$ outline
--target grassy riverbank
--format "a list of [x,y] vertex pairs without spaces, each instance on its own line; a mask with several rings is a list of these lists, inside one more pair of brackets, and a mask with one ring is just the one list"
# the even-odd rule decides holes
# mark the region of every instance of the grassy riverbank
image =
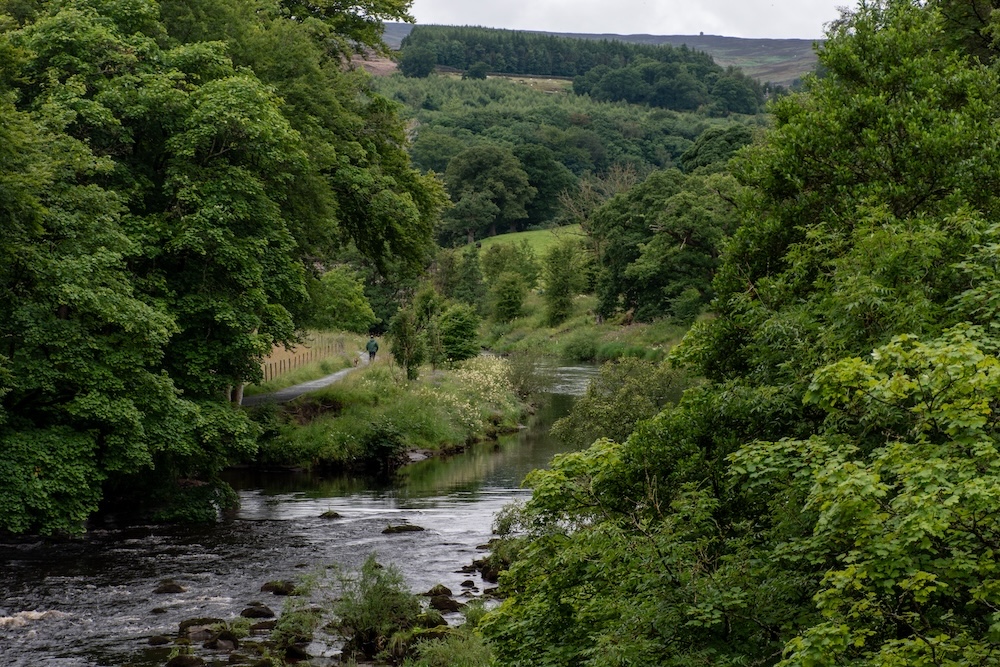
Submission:
[[403,369],[384,359],[347,377],[340,382],[284,405],[263,406],[254,410],[255,419],[266,429],[257,458],[258,464],[271,465],[359,469],[364,468],[386,469],[396,466],[410,450],[426,450],[432,453],[460,449],[472,442],[494,437],[499,433],[516,429],[529,407],[519,398],[517,370],[510,360],[494,357],[477,357],[449,370],[426,370],[417,381],[407,381]]
[[525,304],[523,316],[508,323],[485,323],[481,331],[484,345],[493,351],[502,354],[526,352],[559,359],[569,362],[600,362],[627,357],[657,361],[662,360],[673,346],[679,342],[689,327],[667,321],[644,323],[624,324],[620,321],[610,321],[598,324],[595,317],[596,297],[582,294],[575,299],[573,316],[554,328],[546,324],[545,310],[541,295],[530,294]]

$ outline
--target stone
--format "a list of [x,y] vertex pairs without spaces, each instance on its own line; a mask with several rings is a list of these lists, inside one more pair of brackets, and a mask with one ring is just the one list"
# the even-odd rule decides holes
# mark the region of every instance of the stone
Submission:
[[205,643],[203,647],[207,649],[226,651],[232,651],[240,647],[238,639],[231,631],[227,629],[220,632],[214,637]]
[[434,586],[428,591],[420,595],[429,597],[438,596],[452,596],[453,592],[447,587],[439,583]]
[[166,667],[203,667],[206,663],[201,657],[193,655],[179,655],[172,658],[166,663]]
[[251,605],[245,608],[240,614],[242,617],[255,619],[268,618],[273,618],[276,614],[269,608],[262,604],[257,604],[255,605]]
[[445,612],[457,612],[465,606],[449,597],[444,595],[438,595],[430,598],[429,606],[433,609]]
[[157,635],[149,638],[147,643],[151,646],[160,646],[168,644],[171,642],[170,638],[162,635]]
[[337,512],[332,510],[324,511],[320,516],[320,518],[329,519],[339,519],[343,516]]
[[250,626],[250,632],[269,632],[276,627],[277,621],[270,620],[268,621],[263,621],[255,623]]
[[437,611],[432,609],[418,615],[416,622],[416,626],[424,628],[434,628],[448,624],[442,615]]
[[182,586],[171,580],[162,580],[159,584],[153,591],[154,594],[174,594],[186,592],[186,589]]
[[295,585],[293,582],[285,580],[268,581],[260,587],[260,592],[270,592],[276,595],[284,596],[293,595],[295,591]]
[[179,635],[187,635],[191,627],[198,626],[209,627],[215,625],[224,623],[223,619],[211,617],[197,617],[181,621],[179,625]]
[[467,579],[460,583],[461,587],[466,588],[474,588],[476,584],[473,580],[469,579]]
[[384,534],[393,534],[409,532],[417,532],[426,530],[423,527],[411,524],[403,524],[394,526],[390,524],[381,532]]

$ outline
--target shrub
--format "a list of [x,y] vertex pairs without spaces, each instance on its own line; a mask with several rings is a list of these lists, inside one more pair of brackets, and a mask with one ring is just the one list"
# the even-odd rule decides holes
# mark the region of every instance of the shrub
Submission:
[[474,307],[466,304],[457,304],[449,307],[441,315],[438,322],[441,343],[448,361],[461,361],[478,355],[480,351],[478,339],[478,330],[480,319]]
[[444,639],[427,641],[418,645],[416,649],[419,657],[418,661],[412,663],[414,667],[488,667],[493,664],[492,652],[489,647],[480,636],[471,633],[450,635]]
[[371,658],[386,648],[389,639],[394,633],[414,627],[421,610],[418,598],[407,590],[401,573],[393,566],[380,566],[374,555],[370,555],[364,563],[359,574],[355,578],[345,577],[342,582],[344,592],[334,606],[334,612],[340,620],[341,629],[349,638],[344,648],[346,654],[361,654]]
[[523,278],[519,274],[511,272],[504,272],[499,275],[490,290],[490,300],[493,319],[499,322],[509,322],[521,315],[524,301],[528,290]]

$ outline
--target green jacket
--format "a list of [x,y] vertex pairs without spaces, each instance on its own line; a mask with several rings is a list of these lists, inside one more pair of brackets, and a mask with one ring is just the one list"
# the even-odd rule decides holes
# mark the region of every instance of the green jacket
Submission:
[[366,349],[369,353],[373,353],[378,351],[379,347],[378,343],[374,339],[370,339],[366,345]]

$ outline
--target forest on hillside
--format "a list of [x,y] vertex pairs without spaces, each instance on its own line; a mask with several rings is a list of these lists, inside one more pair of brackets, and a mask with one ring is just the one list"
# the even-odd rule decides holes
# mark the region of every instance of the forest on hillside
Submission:
[[573,78],[573,90],[580,95],[588,95],[599,101],[620,101],[682,111],[703,110],[712,115],[753,114],[761,110],[765,97],[765,87],[733,67],[721,68],[707,54],[682,46],[638,44],[615,40],[584,40],[529,32],[468,27],[418,26],[401,42],[400,69],[406,76],[426,76],[437,65],[465,71],[478,68],[495,73],[566,77]]
[[[377,88],[386,96],[405,105],[404,114],[413,120],[411,154],[415,166],[441,175],[454,207],[445,212],[437,237],[445,245],[552,224],[574,224],[582,222],[598,204],[658,169],[678,167],[689,171],[703,165],[699,161],[720,159],[751,139],[753,128],[766,123],[762,116],[743,119],[744,123],[630,105],[603,103],[565,93],[550,93],[503,79],[472,80],[438,76],[424,79],[397,77],[378,79]],[[715,135],[733,127],[728,137],[732,145],[711,159],[696,144],[702,135]]]

